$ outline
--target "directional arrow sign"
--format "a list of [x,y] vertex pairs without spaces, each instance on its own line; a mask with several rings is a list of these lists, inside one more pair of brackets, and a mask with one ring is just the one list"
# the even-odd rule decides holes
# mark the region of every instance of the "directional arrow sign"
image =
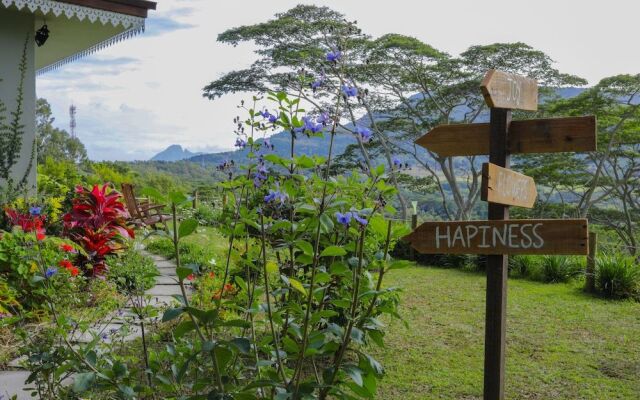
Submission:
[[483,95],[488,106],[494,108],[501,108],[527,110],[533,111],[537,110],[538,100],[538,89],[536,80],[496,70],[489,70],[482,81],[481,88]]
[[[509,154],[595,151],[597,147],[596,140],[596,116],[586,116],[584,117],[571,117],[512,121],[509,128],[508,150]],[[487,122],[476,124],[463,124],[441,125],[436,127],[415,142],[442,157],[457,156],[488,155],[489,150],[490,126]]]
[[492,163],[483,163],[482,176],[481,197],[483,201],[505,205],[532,208],[535,202],[537,195],[537,189],[533,178],[527,176],[499,166]]
[[480,254],[487,255],[510,254],[549,254],[582,255],[588,254],[588,223],[586,219],[543,220],[498,220],[476,221],[425,222],[414,231],[402,239],[409,241],[414,249],[423,254]]

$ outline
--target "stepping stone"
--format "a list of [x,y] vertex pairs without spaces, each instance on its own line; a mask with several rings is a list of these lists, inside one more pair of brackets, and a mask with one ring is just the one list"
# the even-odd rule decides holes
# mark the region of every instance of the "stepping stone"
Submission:
[[156,261],[156,267],[159,269],[165,269],[170,268],[174,269],[176,268],[176,264],[170,261],[164,260],[160,261]]
[[176,277],[171,275],[160,275],[156,277],[156,285],[174,285],[178,283]]
[[31,373],[27,371],[0,371],[0,394],[11,398],[15,395],[17,396],[17,400],[31,400],[35,398],[30,395],[31,391],[23,390],[24,387],[29,386],[33,387],[32,383],[26,386],[25,382]]
[[[24,369],[23,364],[27,359],[27,357],[28,356],[24,355],[10,361],[7,365],[9,368],[14,369]],[[1,370],[0,373],[2,373]],[[0,394],[2,394],[1,391]]]
[[[180,286],[176,284],[171,285],[158,285],[144,292],[148,295],[157,296],[163,295],[167,296],[176,295],[180,295],[182,294]],[[188,292],[188,288],[186,288]]]
[[155,295],[150,299],[149,304],[156,307],[164,307],[178,305],[180,304],[180,302],[172,296],[166,295]]

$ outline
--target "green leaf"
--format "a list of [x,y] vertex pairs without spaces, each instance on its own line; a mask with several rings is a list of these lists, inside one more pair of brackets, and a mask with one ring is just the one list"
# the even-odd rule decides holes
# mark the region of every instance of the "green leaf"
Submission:
[[190,199],[184,194],[185,193],[175,191],[177,192],[172,192],[169,194],[169,198],[172,203],[176,205],[180,205],[184,203]]
[[96,376],[94,372],[89,372],[87,373],[81,373],[77,374],[74,378],[73,391],[76,393],[80,393],[84,392],[89,389],[91,385],[94,381]]
[[246,338],[240,337],[236,337],[238,338],[233,338],[230,342],[230,344],[234,346],[239,352],[243,354],[247,354],[250,352],[251,348],[251,342]]
[[322,251],[320,256],[322,257],[333,256],[342,256],[348,253],[341,247],[337,246],[329,246]]
[[214,350],[214,353],[218,363],[218,367],[223,370],[227,365],[231,359],[233,355],[233,352],[227,348],[222,346],[216,346]]
[[188,277],[190,275],[196,272],[193,268],[188,265],[182,267],[176,268],[176,273],[178,277],[179,280],[182,281]]
[[176,326],[173,333],[176,338],[180,338],[184,336],[187,333],[195,329],[195,325],[193,321],[189,320],[186,320]]
[[306,296],[307,295],[307,291],[304,287],[301,282],[294,278],[289,277],[290,285],[299,292]]
[[156,201],[156,202],[165,203],[167,202],[167,200],[157,189],[150,187],[145,187],[138,193],[142,196],[147,196]]
[[184,308],[180,307],[178,308],[170,308],[165,311],[162,318],[162,322],[167,322],[179,317],[184,311]]
[[304,254],[312,256],[314,252],[312,244],[307,241],[301,240],[299,240],[295,242],[295,246],[301,250],[302,250]]
[[178,235],[179,239],[181,239],[188,236],[193,233],[197,229],[198,225],[198,221],[194,219],[186,219],[180,223],[178,231]]
[[277,263],[276,263],[272,261],[268,261],[266,265],[266,267],[267,273],[272,274],[279,273],[279,269]]
[[345,365],[343,369],[351,378],[358,386],[363,386],[363,384],[362,371],[358,368],[356,366],[350,365]]
[[333,221],[330,216],[326,214],[323,214],[320,216],[321,232],[325,234],[329,233],[333,231],[334,225]]

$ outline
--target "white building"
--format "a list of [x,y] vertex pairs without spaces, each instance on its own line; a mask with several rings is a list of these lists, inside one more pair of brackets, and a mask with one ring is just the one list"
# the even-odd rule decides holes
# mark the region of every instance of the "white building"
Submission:
[[[105,47],[142,32],[148,12],[156,7],[156,2],[138,0],[0,0],[0,100],[7,108],[3,115],[7,117],[6,124],[11,122],[11,113],[17,110],[18,89],[22,81],[23,100],[20,124],[24,126],[21,130],[22,148],[18,159],[10,173],[15,185],[24,178],[24,189],[34,190],[36,183],[36,168],[34,156],[35,122],[35,83],[36,75],[49,71]],[[6,180],[2,179],[2,165],[7,165],[9,161],[2,151],[3,146],[9,146],[10,133],[0,125],[0,158],[0,186],[7,186]],[[20,69],[23,53],[25,57],[23,78]]]

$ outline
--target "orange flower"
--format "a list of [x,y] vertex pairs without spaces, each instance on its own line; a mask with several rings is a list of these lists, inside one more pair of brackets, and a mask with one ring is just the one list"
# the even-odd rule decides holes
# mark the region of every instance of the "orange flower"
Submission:
[[65,252],[72,252],[74,251],[74,247],[70,245],[65,243],[60,246],[60,249]]
[[36,234],[36,239],[39,241],[41,241],[45,239],[46,237],[47,236],[43,233],[39,232],[37,233]]
[[79,269],[72,264],[69,260],[65,259],[59,261],[58,265],[63,268],[67,270],[71,275],[73,277],[77,276],[79,273]]
[[212,272],[209,272],[209,276],[211,279],[215,278],[215,274],[212,270]]

